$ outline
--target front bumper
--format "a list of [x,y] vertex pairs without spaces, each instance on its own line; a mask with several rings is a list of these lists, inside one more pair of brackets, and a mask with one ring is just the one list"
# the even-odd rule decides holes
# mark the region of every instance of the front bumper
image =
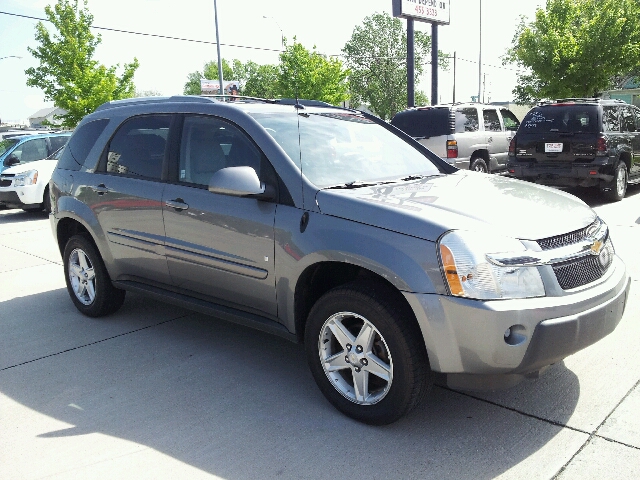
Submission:
[[42,204],[42,189],[38,184],[18,187],[10,187],[0,188],[0,205],[11,207],[21,208],[31,206],[36,206]]
[[0,205],[7,206],[21,205],[22,203],[16,191],[10,190],[6,190],[4,191],[0,191]]
[[596,186],[602,181],[607,182],[611,182],[613,178],[613,172],[611,167],[612,161],[607,157],[602,157],[597,159],[592,162],[583,164],[577,163],[558,162],[556,163],[548,162],[540,164],[533,162],[519,162],[509,161],[507,168],[508,174],[513,177],[546,185],[555,186]]
[[[414,311],[423,334],[432,370],[447,375],[447,383],[452,386],[477,389],[498,388],[516,383],[526,376],[535,375],[550,365],[596,342],[610,333],[616,328],[625,310],[631,281],[622,261],[616,256],[605,277],[594,283],[554,296],[526,299],[480,301],[442,295],[404,293]],[[507,332],[512,334],[505,338]]]

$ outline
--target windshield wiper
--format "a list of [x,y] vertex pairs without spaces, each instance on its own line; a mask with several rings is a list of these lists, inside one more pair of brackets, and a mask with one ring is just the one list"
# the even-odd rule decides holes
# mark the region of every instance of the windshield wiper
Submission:
[[429,178],[437,176],[441,176],[441,174],[435,174],[431,175],[410,175],[406,177],[400,178],[399,181],[407,181],[418,180],[426,178]]
[[329,189],[353,189],[366,187],[384,184],[395,183],[394,181],[390,181],[366,182],[354,180],[343,184],[334,185],[326,188]]

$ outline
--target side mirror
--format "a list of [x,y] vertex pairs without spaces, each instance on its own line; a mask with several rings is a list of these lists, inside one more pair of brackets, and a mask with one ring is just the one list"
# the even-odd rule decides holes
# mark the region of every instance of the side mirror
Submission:
[[253,168],[246,166],[240,166],[238,167],[228,167],[221,169],[214,173],[209,182],[208,188],[210,192],[219,194],[242,197],[251,197],[263,200],[272,200],[275,196],[275,190],[266,186],[260,182],[257,174]]
[[8,167],[19,164],[20,162],[20,160],[14,155],[10,155],[10,156],[6,158],[4,162],[4,166]]

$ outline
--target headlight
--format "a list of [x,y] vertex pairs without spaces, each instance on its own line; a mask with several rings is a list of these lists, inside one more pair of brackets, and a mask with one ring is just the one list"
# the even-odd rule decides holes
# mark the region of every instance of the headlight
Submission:
[[438,243],[442,271],[446,283],[452,295],[482,300],[539,297],[546,295],[540,274],[535,266],[498,266],[488,261],[487,255],[510,253],[525,252],[526,248],[518,239],[463,231],[451,231],[442,236]]
[[14,177],[14,186],[23,186],[32,185],[37,182],[38,174],[37,170],[33,170],[19,174]]

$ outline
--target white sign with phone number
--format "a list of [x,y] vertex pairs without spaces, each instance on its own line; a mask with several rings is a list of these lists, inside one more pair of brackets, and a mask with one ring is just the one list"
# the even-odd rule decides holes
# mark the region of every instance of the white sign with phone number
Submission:
[[442,24],[450,24],[450,0],[394,0],[395,7],[400,6],[400,12],[394,7],[394,16],[406,18],[412,18],[417,20]]

